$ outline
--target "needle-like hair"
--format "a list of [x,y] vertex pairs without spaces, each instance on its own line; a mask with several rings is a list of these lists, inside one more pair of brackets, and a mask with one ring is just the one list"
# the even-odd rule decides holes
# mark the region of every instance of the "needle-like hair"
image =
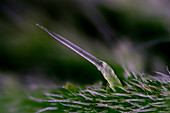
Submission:
[[55,33],[50,31],[42,26],[38,24],[36,24],[36,25],[45,31],[53,37],[60,42],[74,51],[78,54],[80,55],[87,60],[93,64],[97,67],[103,66],[102,65],[102,61],[97,58],[94,56],[90,54],[84,50],[79,47],[68,40],[59,35]]
[[103,61],[100,60],[94,56],[82,49],[68,40],[59,35],[55,33],[50,31],[44,27],[38,24],[35,24],[39,27],[45,31],[57,40],[66,46],[74,51],[78,54],[80,55],[87,60],[96,66],[99,71],[101,71],[104,77],[108,82],[109,83],[111,88],[114,88],[115,85],[119,85],[120,87],[122,85],[120,81],[117,77],[112,69],[108,64]]

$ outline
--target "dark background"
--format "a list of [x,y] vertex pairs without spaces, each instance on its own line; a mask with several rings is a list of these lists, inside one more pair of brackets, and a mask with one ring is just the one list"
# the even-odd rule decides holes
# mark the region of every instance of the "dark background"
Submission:
[[36,26],[37,23],[57,33],[73,42],[98,58],[108,63],[115,71],[118,76],[122,79],[127,73],[125,73],[126,69],[133,72],[151,74],[156,71],[167,73],[166,68],[170,64],[169,59],[170,40],[169,36],[170,16],[170,10],[169,6],[170,4],[168,0],[160,1],[162,0],[126,0],[80,0],[1,0],[0,5],[0,70],[1,84],[7,75],[10,78],[16,78],[23,84],[30,85],[35,84],[35,86],[52,84],[57,85],[62,85],[67,81],[83,85],[84,84],[92,84],[100,80],[105,81],[100,72],[90,63],[63,45],[58,42],[46,33]]

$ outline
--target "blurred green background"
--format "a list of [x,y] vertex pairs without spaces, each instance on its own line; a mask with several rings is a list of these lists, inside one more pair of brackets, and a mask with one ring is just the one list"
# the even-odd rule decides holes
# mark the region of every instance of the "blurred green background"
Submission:
[[[63,45],[58,42],[46,33],[36,26],[37,23],[47,28],[52,31],[57,33],[66,38],[100,59],[107,62],[114,69],[116,73],[121,79],[127,75],[126,70],[133,71],[139,73],[146,73],[150,74],[156,71],[167,73],[166,66],[170,65],[169,59],[170,39],[169,35],[170,25],[170,2],[166,0],[109,0],[43,0],[1,0],[0,3],[0,87],[1,93],[11,92],[9,94],[19,91],[20,92],[24,91],[28,93],[32,91],[43,88],[44,89],[59,87],[68,82],[72,82],[76,84],[83,85],[92,84],[98,81],[105,81],[101,73],[91,64]],[[5,100],[1,102],[2,104]]]

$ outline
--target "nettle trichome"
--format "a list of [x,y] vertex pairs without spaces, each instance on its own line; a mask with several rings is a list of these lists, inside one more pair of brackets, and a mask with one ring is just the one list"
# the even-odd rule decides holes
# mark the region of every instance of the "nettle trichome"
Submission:
[[55,33],[50,31],[42,26],[38,24],[35,24],[39,27],[45,31],[60,42],[69,48],[74,51],[81,56],[90,62],[97,67],[98,70],[102,73],[104,77],[107,81],[112,89],[114,89],[115,84],[117,86],[122,86],[122,85],[116,74],[114,72],[112,68],[105,62],[100,60],[94,56],[82,49],[68,40],[61,36]]

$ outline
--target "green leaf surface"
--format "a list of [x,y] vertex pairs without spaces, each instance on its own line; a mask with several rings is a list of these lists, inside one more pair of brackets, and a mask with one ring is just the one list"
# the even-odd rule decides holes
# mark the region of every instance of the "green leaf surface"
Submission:
[[[96,88],[92,86],[91,87],[79,88],[71,84],[70,83],[65,86],[62,91],[58,90],[53,94],[55,92],[49,92],[48,95],[46,93],[46,99],[42,99],[41,103],[45,103],[47,104],[46,108],[39,110],[37,113],[43,112],[49,110],[47,111],[60,112],[106,112],[110,113],[111,112],[115,113],[136,112],[142,113],[143,112],[169,112],[170,110],[169,106],[170,94],[170,81],[166,84],[151,79],[146,77],[146,76],[135,75],[135,76],[132,75],[129,79],[125,86],[115,86],[115,90],[113,91],[110,87],[106,86],[101,86],[97,88]],[[34,98],[34,100],[38,100],[36,99]]]

